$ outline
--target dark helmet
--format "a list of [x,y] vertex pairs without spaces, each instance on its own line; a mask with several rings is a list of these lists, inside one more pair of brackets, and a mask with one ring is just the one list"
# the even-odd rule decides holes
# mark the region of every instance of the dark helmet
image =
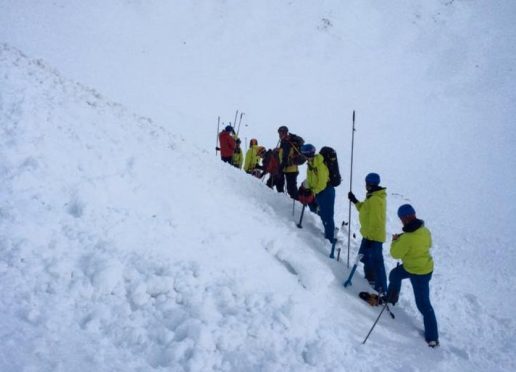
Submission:
[[278,133],[287,133],[289,132],[288,127],[284,126],[280,126],[278,129]]
[[233,127],[230,125],[229,125],[225,127],[225,131],[228,132],[234,132]]
[[366,176],[365,180],[366,184],[375,185],[373,186],[378,186],[380,183],[381,182],[379,174],[375,173],[370,173]]
[[401,206],[400,206],[397,213],[400,219],[409,217],[414,216],[415,218],[416,213],[413,207],[409,204],[405,204]]
[[311,144],[305,144],[301,146],[300,150],[301,154],[305,156],[306,157],[312,157],[314,156],[316,151],[315,147]]

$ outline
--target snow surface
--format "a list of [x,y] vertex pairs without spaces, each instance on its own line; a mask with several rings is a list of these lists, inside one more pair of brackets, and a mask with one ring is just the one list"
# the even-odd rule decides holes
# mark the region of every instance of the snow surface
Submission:
[[[1,371],[165,370],[182,371],[428,370],[515,371],[514,321],[516,256],[511,237],[516,216],[515,110],[516,3],[509,1],[404,1],[387,5],[380,2],[196,1],[0,1],[0,247]],[[329,261],[319,218],[307,213],[302,231],[295,227],[300,211],[287,197],[270,191],[259,181],[221,163],[214,155],[216,118],[232,122],[235,108],[245,111],[241,138],[256,137],[269,148],[277,143],[276,127],[283,123],[318,147],[328,144],[338,149],[345,184],[337,189],[336,222],[347,219],[351,111],[358,110],[353,190],[363,199],[363,175],[378,170],[388,191],[388,234],[401,230],[395,213],[398,205],[410,200],[433,233],[436,267],[430,290],[439,325],[441,348],[429,350],[421,336],[422,322],[414,303],[410,284],[404,283],[400,303],[393,308],[397,320],[384,316],[365,346],[361,343],[380,310],[366,306],[356,294],[368,288],[359,271],[350,289],[340,286],[349,273],[344,262]],[[360,239],[356,215],[353,211],[351,257],[355,256]],[[385,253],[387,270],[397,264]]]

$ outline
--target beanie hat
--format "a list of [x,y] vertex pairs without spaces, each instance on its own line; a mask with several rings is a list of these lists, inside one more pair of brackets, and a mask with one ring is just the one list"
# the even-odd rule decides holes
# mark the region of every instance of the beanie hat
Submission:
[[410,216],[415,216],[416,214],[416,213],[413,207],[409,204],[405,204],[401,206],[400,206],[397,213],[399,218],[401,219]]
[[282,133],[288,133],[289,129],[288,131],[288,127],[284,126],[280,126],[278,129],[278,132],[280,133],[284,132]]
[[365,180],[366,184],[374,185],[378,186],[380,183],[380,178],[379,174],[375,173],[370,173],[366,176]]
[[225,127],[225,131],[228,132],[233,132],[233,127],[230,125],[229,125]]

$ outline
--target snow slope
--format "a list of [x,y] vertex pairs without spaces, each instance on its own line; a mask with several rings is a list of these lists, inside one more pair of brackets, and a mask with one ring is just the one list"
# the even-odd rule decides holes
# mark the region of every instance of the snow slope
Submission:
[[360,344],[378,312],[357,300],[356,293],[367,286],[358,275],[351,290],[340,287],[347,274],[344,264],[329,260],[318,219],[307,215],[303,231],[295,227],[288,197],[272,192],[257,180],[221,163],[209,152],[203,151],[147,119],[133,114],[93,90],[63,78],[41,61],[29,59],[11,46],[1,46],[2,204],[0,283],[2,288],[0,333],[3,340],[1,370],[193,370],[370,370],[375,366],[387,370],[425,370],[429,365],[438,370],[511,370],[514,366],[510,328],[514,329],[508,306],[501,303],[498,314],[489,312],[474,294],[461,295],[451,284],[454,265],[443,261],[431,288],[441,328],[442,347],[437,351],[428,349],[419,335],[422,326],[407,286],[402,302],[393,309],[398,319],[384,317],[366,347]]
[[[447,226],[462,220],[460,235],[472,235],[473,241],[494,235],[504,239],[514,230],[515,206],[516,161],[512,153],[516,138],[514,126],[516,91],[516,29],[514,21],[516,3],[511,0],[439,0],[383,2],[358,0],[292,1],[156,1],[121,0],[105,1],[20,0],[14,1],[0,1],[0,39],[50,63],[67,76],[91,86],[136,111],[153,118],[169,129],[210,150],[214,148],[217,116],[226,123],[233,120],[236,108],[246,112],[241,132],[241,138],[257,138],[269,148],[277,143],[276,127],[283,124],[318,146],[331,145],[342,155],[343,174],[348,174],[352,110],[357,110],[356,156],[354,189],[362,189],[362,176],[374,169],[383,175],[385,184],[410,197],[424,209],[424,215]],[[447,206],[453,213],[442,213]]]
[[[0,1],[0,66],[1,194],[0,284],[2,293],[0,370],[336,370],[370,370],[380,366],[387,370],[514,370],[514,266],[516,259],[511,238],[516,216],[514,103],[516,98],[514,1],[402,1],[392,4],[368,1],[238,1],[37,1]],[[363,176],[371,170],[380,172],[389,192],[388,234],[400,231],[395,208],[409,200],[433,232],[436,269],[432,283],[432,297],[440,326],[442,347],[436,352],[427,350],[418,333],[422,325],[407,284],[393,322],[386,315],[365,347],[359,345],[378,312],[359,303],[355,293],[368,287],[358,277],[351,291],[339,287],[348,272],[342,265],[328,260],[318,219],[308,215],[302,232],[294,227],[290,201],[241,173],[223,166],[213,155],[216,116],[231,122],[236,108],[246,111],[241,137],[256,137],[269,148],[276,144],[276,127],[283,123],[318,147],[328,144],[338,149],[343,176],[348,177],[351,110],[357,109],[356,158],[353,191],[363,198]],[[347,180],[337,191],[336,222],[347,219]],[[396,266],[386,253],[387,270]],[[354,212],[350,229],[358,231]],[[352,240],[352,258],[360,239]],[[130,113],[141,112],[153,120]],[[33,56],[26,58],[16,47]]]

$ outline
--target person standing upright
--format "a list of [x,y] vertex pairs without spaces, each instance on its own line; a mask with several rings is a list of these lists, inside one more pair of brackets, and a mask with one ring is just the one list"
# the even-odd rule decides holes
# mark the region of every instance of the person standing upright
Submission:
[[364,264],[364,273],[366,278],[369,282],[379,294],[383,294],[387,291],[386,274],[383,256],[383,244],[386,240],[386,188],[380,186],[380,176],[376,173],[369,173],[365,179],[367,193],[364,201],[360,202],[351,191],[348,194],[348,199],[353,203],[359,212],[360,232],[363,238],[360,246],[359,253],[363,255],[361,260]]
[[234,131],[232,126],[227,125],[224,130],[219,133],[219,138],[221,157],[222,162],[231,163],[232,159],[236,146],[236,142],[232,134]]
[[245,172],[259,177],[261,176],[261,171],[257,172],[263,168],[260,164],[262,154],[265,150],[263,147],[258,145],[258,141],[254,138],[250,140],[249,147],[247,151],[245,156],[244,169]]
[[241,170],[243,162],[243,157],[242,150],[240,145],[242,141],[238,138],[236,138],[235,142],[235,146],[236,146],[232,157],[231,164],[235,167]]
[[299,173],[298,166],[298,159],[302,158],[300,151],[300,148],[304,142],[302,138],[296,135],[289,133],[287,126],[279,126],[278,131],[280,142],[279,148],[280,170],[284,176],[287,186],[287,192],[291,198],[298,200],[297,177]]

